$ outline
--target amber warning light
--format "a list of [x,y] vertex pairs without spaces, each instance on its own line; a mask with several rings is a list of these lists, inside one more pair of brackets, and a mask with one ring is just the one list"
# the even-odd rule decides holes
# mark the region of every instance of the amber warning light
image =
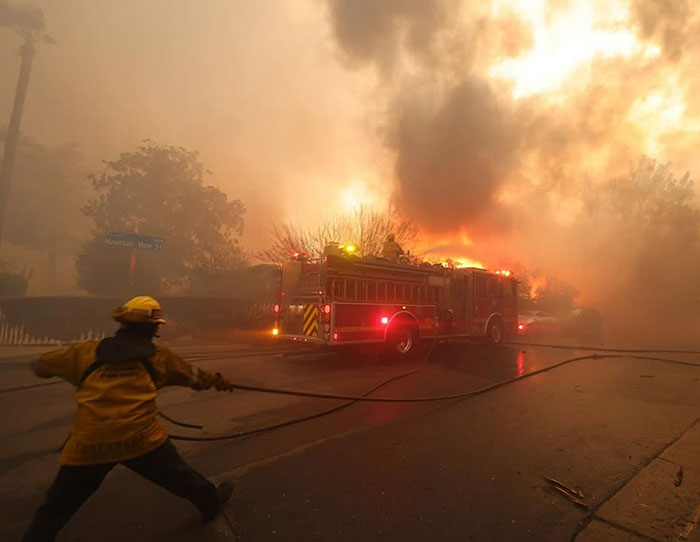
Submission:
[[272,333],[273,336],[277,336],[279,333],[279,332],[278,328],[273,328]]

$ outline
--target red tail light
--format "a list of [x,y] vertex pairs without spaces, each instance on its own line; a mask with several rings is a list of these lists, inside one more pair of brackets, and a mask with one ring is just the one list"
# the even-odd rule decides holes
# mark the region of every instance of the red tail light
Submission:
[[275,313],[279,313],[281,308],[279,304],[275,304],[274,307],[274,311]]
[[330,304],[326,304],[323,309],[325,314],[330,314],[331,310],[331,306]]

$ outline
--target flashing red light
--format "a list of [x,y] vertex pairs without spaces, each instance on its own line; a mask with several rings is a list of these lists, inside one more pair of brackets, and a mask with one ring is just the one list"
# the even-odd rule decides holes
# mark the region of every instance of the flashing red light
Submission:
[[339,332],[338,334],[337,332],[333,334],[333,340],[339,340]]
[[523,324],[518,324],[518,330],[520,331],[524,331],[525,327],[525,325]]
[[323,309],[325,314],[330,314],[331,310],[331,306],[330,304],[326,304]]
[[279,313],[281,308],[279,304],[275,304],[274,307],[274,311],[275,313]]
[[381,318],[381,322],[383,325],[387,325],[389,321],[389,318],[385,316]]

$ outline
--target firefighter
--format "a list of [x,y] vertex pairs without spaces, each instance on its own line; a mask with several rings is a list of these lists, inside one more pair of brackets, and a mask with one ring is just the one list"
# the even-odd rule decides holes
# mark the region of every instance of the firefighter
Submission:
[[404,252],[400,245],[395,241],[395,237],[393,233],[388,235],[382,249],[382,257],[390,261],[397,263],[399,262],[399,258],[404,255]]
[[113,311],[112,318],[121,324],[115,335],[102,340],[81,342],[44,354],[30,365],[32,369],[41,378],[59,377],[76,386],[77,411],[70,436],[61,453],[58,473],[24,538],[25,541],[50,541],[98,487],[111,469],[119,463],[175,494],[188,500],[198,509],[204,522],[212,521],[232,495],[232,485],[225,481],[217,487],[185,463],[170,440],[164,427],[157,419],[156,390],[166,386],[186,386],[196,390],[214,388],[221,391],[234,389],[219,373],[213,374],[194,367],[173,352],[152,342],[164,322],[160,305],[153,297],[141,296],[132,299]]
[[340,244],[336,241],[328,242],[324,248],[324,256],[341,256],[344,254],[340,248]]

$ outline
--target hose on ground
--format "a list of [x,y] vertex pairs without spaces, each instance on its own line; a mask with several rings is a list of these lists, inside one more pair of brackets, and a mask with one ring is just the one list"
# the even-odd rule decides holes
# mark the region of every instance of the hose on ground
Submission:
[[[349,400],[344,403],[306,416],[296,418],[275,424],[248,431],[227,435],[208,437],[200,437],[181,435],[169,435],[172,440],[201,442],[237,439],[255,435],[292,425],[313,419],[322,417],[345,408],[355,403],[357,400]],[[365,397],[371,393],[390,383],[414,374],[421,370],[428,360],[436,343],[432,343],[430,347],[419,364],[412,370],[394,376],[383,381],[364,392],[360,397]]]
[[359,401],[372,402],[399,402],[403,403],[422,402],[432,402],[468,399],[516,382],[553,370],[574,362],[592,359],[628,358],[664,362],[696,367],[700,367],[700,363],[694,363],[680,360],[627,354],[592,354],[566,359],[552,365],[511,378],[499,381],[481,388],[467,392],[439,396],[419,397],[408,398],[404,397],[366,397],[369,393],[390,382],[417,372],[423,367],[432,351],[432,347],[420,364],[413,370],[383,382],[359,396],[339,394],[328,394],[279,388],[272,388],[235,384],[234,389],[285,395],[330,399],[342,399],[348,401],[343,404],[311,415],[286,421],[281,423],[245,432],[211,437],[194,437],[179,435],[173,435],[169,437],[175,440],[203,442],[235,439],[258,434],[323,416]]
[[636,349],[612,348],[583,345],[564,345],[540,343],[512,342],[510,341],[505,344],[516,346],[527,346],[575,350],[587,350],[618,353],[652,353],[675,354],[700,354],[700,350],[683,350],[661,349]]

